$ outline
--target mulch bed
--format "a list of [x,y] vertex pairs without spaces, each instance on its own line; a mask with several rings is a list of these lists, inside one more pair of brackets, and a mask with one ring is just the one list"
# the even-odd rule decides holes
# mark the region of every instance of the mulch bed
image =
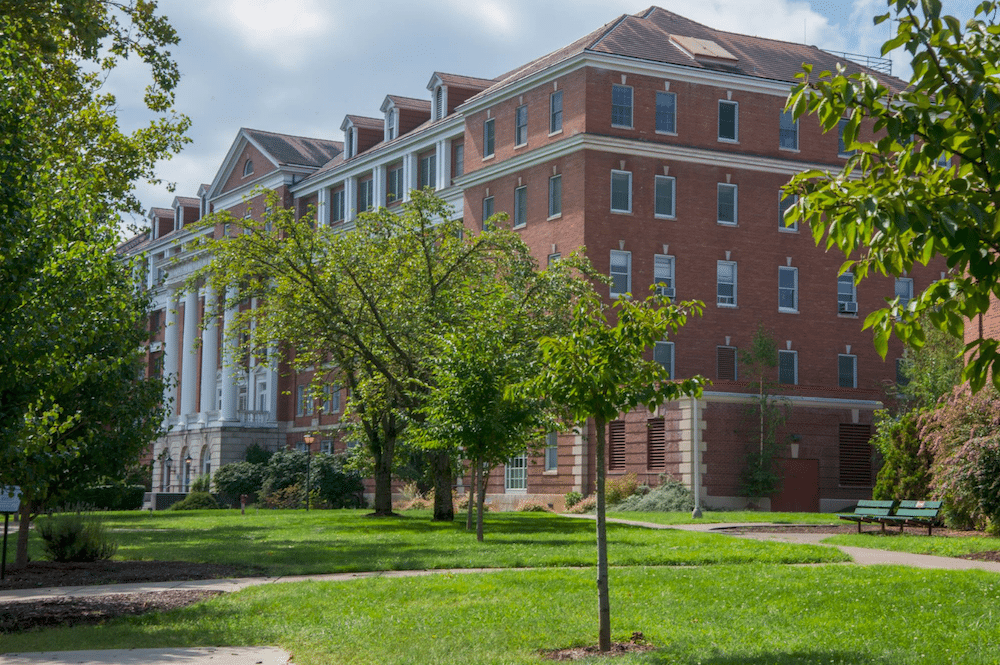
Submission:
[[621,656],[630,653],[638,653],[651,651],[656,648],[647,642],[641,632],[633,632],[630,642],[612,642],[610,651],[602,654],[596,645],[553,650],[545,650],[540,653],[544,660],[562,661],[576,661],[600,656],[609,657]]
[[110,560],[86,563],[30,562],[26,568],[12,568],[9,561],[4,580],[0,581],[0,590],[117,584],[122,583],[137,583],[261,576],[261,569],[217,564],[206,564],[177,561],[126,561]]

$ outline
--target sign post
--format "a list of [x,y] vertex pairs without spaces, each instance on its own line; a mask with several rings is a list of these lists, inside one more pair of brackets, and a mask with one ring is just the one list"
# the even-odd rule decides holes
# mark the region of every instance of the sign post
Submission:
[[0,513],[4,513],[4,527],[2,549],[0,549],[0,580],[3,580],[5,576],[6,558],[8,537],[8,527],[10,514],[15,514],[19,511],[20,505],[21,489],[16,486],[0,486]]

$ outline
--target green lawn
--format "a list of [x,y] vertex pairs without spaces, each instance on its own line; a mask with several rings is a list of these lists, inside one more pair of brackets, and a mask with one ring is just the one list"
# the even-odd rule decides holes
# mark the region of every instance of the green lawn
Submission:
[[726,512],[705,511],[702,518],[694,519],[686,512],[621,512],[609,510],[608,516],[621,519],[666,525],[708,523],[765,523],[788,524],[834,524],[843,523],[835,513],[797,513],[738,511]]
[[887,530],[885,536],[877,530],[867,533],[838,535],[827,538],[822,542],[848,546],[952,557],[982,551],[1000,551],[1000,538],[983,535],[975,535],[956,537],[934,536],[921,535],[921,531],[909,531],[901,534],[896,530]]
[[[144,512],[109,513],[105,522],[120,542],[116,559],[177,560],[262,567],[268,575],[283,575],[353,571],[493,567],[563,567],[595,565],[596,554],[593,522],[545,513],[499,513],[486,516],[486,542],[478,543],[460,520],[453,523],[431,523],[429,512],[413,511],[396,518],[369,518],[364,511],[261,511],[240,515],[238,511]],[[848,558],[834,548],[743,540],[715,534],[699,534],[610,524],[608,529],[610,560],[614,566],[647,565],[659,566],[751,563],[802,563],[844,561]],[[40,556],[36,541],[33,556]]]
[[[615,640],[625,639],[638,630],[659,649],[649,654],[615,659],[615,663],[736,665],[925,664],[996,664],[1000,659],[1000,576],[976,571],[934,571],[889,567],[861,568],[846,566],[804,567],[744,565],[689,568],[620,568],[611,570],[612,629]],[[498,664],[543,663],[538,651],[596,642],[596,598],[593,569],[551,569],[399,579],[373,578],[334,583],[297,583],[258,587],[173,612],[111,622],[105,625],[3,636],[1,651],[169,647],[221,645],[277,645],[293,653],[295,665],[358,664]]]

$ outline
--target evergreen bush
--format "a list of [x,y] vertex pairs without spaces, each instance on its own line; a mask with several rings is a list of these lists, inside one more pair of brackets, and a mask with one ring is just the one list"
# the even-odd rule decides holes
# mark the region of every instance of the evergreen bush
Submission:
[[62,563],[71,562],[90,562],[109,559],[116,553],[118,545],[111,538],[102,521],[93,515],[63,514],[43,518],[37,522],[36,529],[43,542],[43,556],[48,560]]
[[651,489],[645,494],[636,494],[632,496],[615,506],[615,510],[624,511],[651,512],[691,512],[695,506],[692,492],[686,485],[668,476],[661,476],[659,485]]
[[215,498],[207,492],[201,491],[192,491],[182,500],[170,506],[170,510],[190,510],[213,509],[218,509],[219,505]]

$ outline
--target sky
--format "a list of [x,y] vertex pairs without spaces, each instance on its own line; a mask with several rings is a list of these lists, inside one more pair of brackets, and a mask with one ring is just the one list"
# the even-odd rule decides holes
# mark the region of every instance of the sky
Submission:
[[[829,50],[875,55],[889,36],[889,25],[872,26],[872,16],[885,11],[886,0],[616,0],[374,0],[159,0],[159,12],[167,16],[182,40],[171,50],[183,77],[176,91],[176,107],[191,118],[190,143],[180,154],[157,165],[161,185],[139,184],[138,194],[145,207],[169,207],[175,195],[195,196],[200,183],[210,183],[241,127],[342,141],[340,126],[346,114],[381,117],[379,108],[387,93],[430,100],[426,86],[435,71],[491,78],[561,47],[626,13],[637,13],[654,4],[718,29],[813,45]],[[141,106],[141,91],[149,80],[140,63],[128,61],[106,84],[118,97],[122,126],[132,129],[149,121]],[[967,20],[978,0],[944,0],[946,12]],[[900,54],[893,54],[895,75],[909,76],[907,62]],[[143,226],[145,219],[126,220]],[[165,183],[177,183],[173,193]]]

